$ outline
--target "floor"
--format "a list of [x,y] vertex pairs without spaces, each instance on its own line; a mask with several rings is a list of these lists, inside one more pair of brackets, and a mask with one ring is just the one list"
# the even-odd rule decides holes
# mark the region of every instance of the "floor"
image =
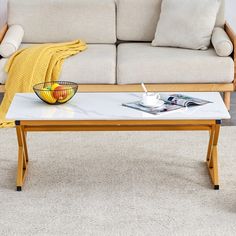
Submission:
[[231,99],[231,108],[230,112],[231,116],[231,120],[225,121],[224,120],[224,125],[231,126],[236,126],[236,93],[233,93]]
[[235,147],[231,142],[236,139],[236,126],[226,126],[221,128],[219,143],[220,191],[213,190],[206,166],[205,160],[209,134],[205,131],[191,132],[78,132],[53,132],[45,134],[41,132],[28,134],[29,156],[29,170],[22,193],[15,191],[15,179],[17,167],[17,141],[14,129],[0,129],[1,146],[0,161],[0,236],[61,236],[65,235],[76,236],[170,236],[236,236],[236,176]]
[[[225,120],[223,124],[227,126],[236,126],[236,93],[233,93],[231,99],[231,112],[230,110],[231,116],[231,120],[227,121],[226,122]],[[3,97],[3,93],[0,93],[0,102],[1,102]]]

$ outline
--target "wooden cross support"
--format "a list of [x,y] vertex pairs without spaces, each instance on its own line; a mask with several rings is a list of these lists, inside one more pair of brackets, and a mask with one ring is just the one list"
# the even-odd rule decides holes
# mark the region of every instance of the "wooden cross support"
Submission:
[[22,189],[23,183],[24,183],[28,168],[28,153],[26,139],[27,133],[24,129],[24,126],[18,125],[17,121],[16,123],[16,130],[18,142],[18,159],[17,178],[17,191],[21,191]]

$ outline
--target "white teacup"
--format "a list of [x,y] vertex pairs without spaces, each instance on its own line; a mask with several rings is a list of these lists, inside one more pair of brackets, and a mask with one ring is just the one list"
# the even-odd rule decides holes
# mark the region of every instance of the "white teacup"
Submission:
[[160,94],[158,93],[144,93],[142,99],[142,101],[141,101],[144,106],[153,106],[157,105],[158,101],[159,103],[160,98]]

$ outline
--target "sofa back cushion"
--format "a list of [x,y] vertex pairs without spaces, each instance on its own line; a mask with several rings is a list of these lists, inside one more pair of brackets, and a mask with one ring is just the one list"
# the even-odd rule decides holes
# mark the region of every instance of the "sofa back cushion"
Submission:
[[74,40],[79,38],[84,40],[88,43],[116,43],[116,8],[114,0],[34,0],[9,0],[9,6],[8,23],[9,25],[16,24],[21,25],[25,32],[23,40],[24,43],[35,43],[58,42]]
[[[117,0],[117,36],[119,40],[132,41],[152,41],[155,35],[157,23],[159,19],[160,15],[161,7],[162,0]],[[225,9],[225,0],[221,0],[221,5],[218,13],[216,22],[216,26],[223,27],[225,22],[225,17],[224,13]]]

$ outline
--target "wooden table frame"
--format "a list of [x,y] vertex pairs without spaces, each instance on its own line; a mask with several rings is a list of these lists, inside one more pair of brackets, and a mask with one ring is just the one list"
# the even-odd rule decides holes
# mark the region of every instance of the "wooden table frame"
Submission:
[[16,186],[18,191],[21,191],[24,183],[28,168],[29,158],[28,160],[27,140],[27,132],[56,131],[203,131],[201,130],[209,131],[210,136],[206,160],[207,166],[215,190],[219,190],[218,165],[218,158],[217,149],[221,120],[139,120],[105,120],[101,121],[97,120],[79,121],[54,121],[47,120],[49,121],[15,121],[18,141],[18,157],[17,180]]

